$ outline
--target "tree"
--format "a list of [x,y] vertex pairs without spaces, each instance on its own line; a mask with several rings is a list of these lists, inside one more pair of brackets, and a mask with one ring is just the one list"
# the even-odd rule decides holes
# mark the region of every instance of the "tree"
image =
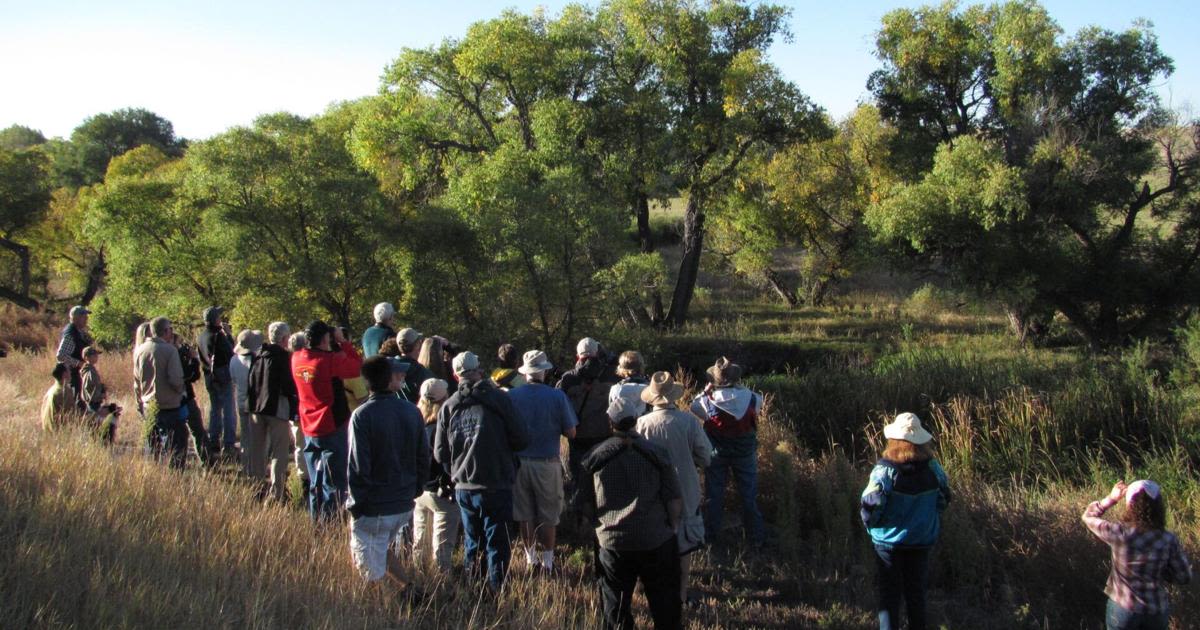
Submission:
[[[465,258],[416,263],[435,274],[415,293],[452,289],[457,295],[450,311],[443,314],[440,324],[488,322],[494,337],[530,328],[547,348],[566,344],[592,315],[600,291],[593,274],[616,260],[612,235],[621,233],[621,209],[612,198],[597,149],[599,120],[592,102],[599,62],[593,18],[583,7],[571,6],[554,18],[508,12],[495,19],[472,25],[464,38],[421,50],[405,50],[385,74],[383,95],[371,102],[354,132],[356,152],[400,205],[421,218],[413,227],[451,226],[470,235],[452,246]],[[426,234],[422,248],[441,241],[440,234]]]
[[27,127],[15,124],[0,131],[0,149],[12,151],[26,149],[46,143],[46,139],[40,131]]
[[45,213],[50,201],[51,189],[48,158],[38,149],[14,150],[0,148],[0,246],[15,255],[18,260],[16,272],[10,277],[6,277],[4,286],[0,286],[0,296],[24,308],[36,308],[39,302],[31,296],[31,256],[29,246],[18,241],[20,232],[40,219]]
[[886,196],[895,179],[887,155],[896,130],[883,122],[876,107],[863,104],[833,129],[829,137],[800,142],[752,161],[752,167],[738,179],[724,205],[715,214],[717,245],[739,273],[752,278],[761,277],[789,306],[797,306],[801,298],[774,265],[775,252],[782,246],[800,248],[803,300],[814,305],[822,304],[830,286],[853,271],[863,257],[870,238],[863,219],[869,207]]
[[790,83],[781,78],[776,68],[765,60],[765,51],[777,37],[788,36],[784,23],[789,11],[776,5],[721,2],[701,7],[690,3],[670,2],[633,20],[638,39],[652,44],[653,58],[662,75],[673,134],[672,171],[680,188],[687,194],[681,258],[666,324],[678,326],[685,323],[697,280],[704,247],[706,212],[711,202],[717,200],[743,168],[743,160],[756,148],[779,147],[805,137],[823,125],[819,111]]
[[109,163],[112,159],[140,146],[149,145],[156,148],[167,156],[180,157],[186,147],[186,142],[176,137],[171,122],[147,110],[138,108],[128,108],[92,116],[75,128],[68,142],[52,143],[51,152],[55,157],[55,168],[60,185],[74,187],[95,184],[103,181]]
[[888,13],[877,40],[877,53],[885,65],[870,81],[885,117],[898,126],[900,139],[927,148],[924,156],[909,152],[912,181],[869,212],[867,220],[882,241],[902,249],[915,260],[945,270],[965,284],[1000,298],[1007,306],[1016,332],[1023,336],[1048,312],[1061,312],[1093,348],[1103,348],[1170,328],[1200,297],[1200,211],[1194,191],[1198,163],[1196,125],[1164,113],[1153,88],[1156,81],[1172,73],[1172,61],[1162,53],[1148,24],[1140,22],[1122,33],[1087,27],[1069,39],[1034,1],[959,8],[955,3]]
[[237,315],[240,321],[257,322],[287,314],[295,322],[325,316],[345,325],[364,327],[371,305],[387,296],[394,301],[406,290],[405,257],[394,243],[401,223],[379,191],[378,182],[356,165],[345,143],[355,116],[353,105],[346,104],[312,120],[282,113],[260,117],[251,128],[235,128],[190,148],[185,189],[190,204],[200,210],[235,267],[203,281],[237,287],[231,301],[241,310]]

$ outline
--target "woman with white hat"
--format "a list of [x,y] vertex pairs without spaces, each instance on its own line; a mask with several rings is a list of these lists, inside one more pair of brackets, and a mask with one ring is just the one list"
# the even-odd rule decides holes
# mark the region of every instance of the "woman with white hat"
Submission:
[[[429,555],[430,549],[439,570],[449,572],[452,567],[452,557],[460,524],[460,510],[454,499],[454,485],[443,465],[431,459],[431,471],[422,495],[416,499],[414,517],[413,561],[420,566]],[[420,387],[417,406],[425,422],[426,436],[432,446],[438,414],[448,396],[448,383],[441,379],[427,379]]]
[[885,450],[872,471],[861,499],[861,516],[875,547],[877,563],[879,600],[878,615],[881,630],[899,629],[901,600],[906,604],[909,630],[923,630],[926,626],[926,595],[929,555],[940,534],[940,515],[951,499],[946,473],[935,459],[931,444],[932,437],[914,413],[903,413],[884,428]]
[[[1154,481],[1140,480],[1128,485],[1119,480],[1106,498],[1089,504],[1082,518],[1085,525],[1096,537],[1111,547],[1112,565],[1105,591],[1107,596],[1106,627],[1110,630],[1141,628],[1166,630],[1170,626],[1169,600],[1166,583],[1185,584],[1191,580],[1192,569],[1177,537],[1165,529],[1166,511],[1161,489]],[[1118,523],[1102,518],[1105,512],[1123,499],[1125,503],[1124,515]]]

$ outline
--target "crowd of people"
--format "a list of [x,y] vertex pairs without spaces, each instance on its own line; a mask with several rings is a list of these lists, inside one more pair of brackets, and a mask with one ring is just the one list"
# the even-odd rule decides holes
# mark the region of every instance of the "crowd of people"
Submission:
[[[382,302],[356,348],[346,329],[315,321],[296,334],[281,320],[234,336],[220,307],[207,308],[194,347],[162,316],[138,326],[133,355],[133,389],[149,450],[178,470],[187,467],[191,448],[203,465],[236,460],[266,501],[287,501],[289,465],[295,463],[308,513],[323,528],[349,522],[351,560],[369,583],[393,583],[410,596],[419,592],[405,572],[401,554],[450,573],[461,527],[464,574],[495,594],[508,578],[514,538],[530,574],[553,579],[558,525],[566,512],[589,524],[604,621],[610,628],[633,628],[633,592],[640,581],[656,628],[680,628],[689,596],[691,554],[722,539],[725,489],[731,475],[739,493],[744,534],[751,547],[763,546],[768,536],[757,500],[757,428],[764,397],[742,385],[743,368],[721,356],[708,370],[706,387],[680,408],[686,392],[668,371],[649,372],[637,350],[614,355],[591,337],[578,341],[574,365],[560,374],[544,350],[501,345],[490,372],[476,354],[442,337],[394,327],[395,308]],[[930,554],[940,535],[940,514],[952,500],[948,476],[933,454],[932,436],[914,413],[902,413],[883,429],[886,445],[861,496],[861,518],[876,552],[880,628],[900,628],[903,604],[910,629],[924,629]],[[1163,490],[1151,480],[1116,484],[1109,496],[1088,506],[1082,518],[1087,528],[1113,549],[1106,622],[1109,628],[1167,628],[1170,612],[1165,584],[1189,582],[1192,569],[1176,535],[1166,531]],[[43,400],[42,423],[49,430],[68,423],[84,423],[111,445],[121,413],[96,368],[101,351],[88,334],[88,309],[77,305],[62,332],[51,386]],[[209,399],[209,423],[205,429],[193,385],[202,379]],[[1105,520],[1102,515],[1124,498],[1126,506],[1121,522]]]

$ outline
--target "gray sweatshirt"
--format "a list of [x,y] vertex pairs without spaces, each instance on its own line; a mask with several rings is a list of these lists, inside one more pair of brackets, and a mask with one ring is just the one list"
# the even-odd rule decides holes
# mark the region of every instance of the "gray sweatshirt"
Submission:
[[516,471],[516,453],[528,446],[529,438],[525,424],[518,416],[508,395],[486,381],[471,383],[465,381],[459,384],[459,390],[446,401],[439,413],[434,442],[434,458],[448,470],[458,490],[503,490],[512,488]]

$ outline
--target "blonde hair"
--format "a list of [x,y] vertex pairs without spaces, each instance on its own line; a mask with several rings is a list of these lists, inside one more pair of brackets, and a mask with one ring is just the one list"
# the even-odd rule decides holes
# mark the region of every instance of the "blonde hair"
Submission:
[[629,378],[636,375],[644,374],[644,359],[640,352],[631,350],[622,353],[619,358],[618,368],[616,370],[617,375],[623,378]]
[[927,443],[918,445],[904,440],[888,439],[881,457],[898,464],[930,460],[934,459],[934,453],[931,444]]
[[439,413],[444,401],[433,401],[421,395],[417,403],[417,406],[426,424],[432,424],[436,422]]

